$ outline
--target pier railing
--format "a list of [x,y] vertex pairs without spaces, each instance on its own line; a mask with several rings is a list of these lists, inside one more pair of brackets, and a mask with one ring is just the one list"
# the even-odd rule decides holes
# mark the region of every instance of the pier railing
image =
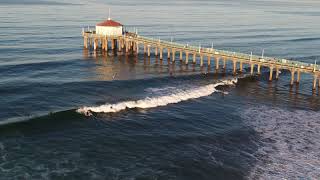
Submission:
[[220,55],[230,57],[238,58],[252,61],[261,62],[270,62],[283,65],[294,68],[313,68],[315,72],[316,71],[320,71],[320,66],[315,64],[313,64],[297,61],[290,60],[277,58],[269,57],[262,57],[260,56],[247,54],[238,52],[234,52],[222,50],[211,48],[198,47],[190,45],[185,45],[174,42],[163,40],[150,38],[142,36],[139,36],[135,39],[140,40],[142,40],[149,43],[156,44],[158,43],[164,46],[168,46],[172,48],[179,49],[181,49],[196,52],[209,54],[216,55]]

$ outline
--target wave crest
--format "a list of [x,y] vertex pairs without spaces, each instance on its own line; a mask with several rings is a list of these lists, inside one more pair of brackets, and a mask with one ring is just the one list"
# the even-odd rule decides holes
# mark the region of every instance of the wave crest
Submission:
[[99,106],[93,107],[83,107],[78,109],[77,112],[83,114],[87,116],[91,116],[93,112],[98,113],[113,113],[121,111],[127,109],[140,108],[142,109],[153,108],[161,106],[165,106],[169,104],[173,104],[189,100],[211,95],[213,93],[219,91],[215,88],[219,86],[229,85],[233,85],[237,83],[237,79],[230,80],[225,80],[215,84],[211,84],[186,90],[181,90],[170,94],[157,97],[147,97],[147,98],[135,101],[126,101],[113,104],[107,104]]

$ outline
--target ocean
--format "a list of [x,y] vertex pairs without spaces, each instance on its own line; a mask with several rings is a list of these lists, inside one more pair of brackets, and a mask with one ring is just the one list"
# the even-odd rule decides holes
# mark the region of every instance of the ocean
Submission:
[[285,58],[309,63],[313,63],[320,58],[320,23],[320,2],[316,0],[274,0],[270,1],[254,0],[177,0],[173,1],[121,0],[89,0],[85,1],[39,0],[0,0],[0,179],[154,179],[191,179],[320,179],[320,103],[319,90],[312,91],[312,76],[302,73],[300,85],[290,86],[290,72],[282,70],[279,80],[268,82],[269,68],[263,68],[261,76],[248,76],[250,70],[247,65],[243,74],[233,75],[230,61],[226,72],[214,70],[215,66],[202,68],[190,64],[186,66],[178,60],[174,64],[166,59],[161,61],[153,56],[149,58],[141,54],[134,56],[110,51],[106,53],[89,51],[83,48],[82,27],[92,26],[108,18],[110,7],[111,18],[124,24],[127,30],[137,29],[140,35],[192,45],[226,50],[260,55],[264,49],[265,56]]

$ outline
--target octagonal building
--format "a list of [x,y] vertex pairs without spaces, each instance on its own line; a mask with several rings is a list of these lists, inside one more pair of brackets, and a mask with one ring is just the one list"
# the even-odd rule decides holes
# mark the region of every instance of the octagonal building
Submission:
[[96,34],[108,36],[122,36],[123,34],[123,25],[121,23],[111,20],[111,18],[108,18],[106,21],[96,24]]

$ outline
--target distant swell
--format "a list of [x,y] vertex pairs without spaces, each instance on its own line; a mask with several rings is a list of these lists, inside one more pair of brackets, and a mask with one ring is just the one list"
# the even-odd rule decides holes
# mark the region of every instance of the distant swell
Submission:
[[210,84],[205,86],[197,87],[186,90],[179,90],[176,92],[170,94],[157,97],[147,97],[147,98],[135,101],[126,101],[113,104],[107,104],[99,106],[93,107],[83,107],[78,109],[77,112],[88,116],[92,115],[92,112],[99,113],[113,113],[121,111],[127,109],[140,108],[142,109],[153,108],[181,102],[206,96],[208,96],[217,91],[216,87],[226,85],[232,85],[238,82],[236,78],[232,80],[227,80],[214,84]]

